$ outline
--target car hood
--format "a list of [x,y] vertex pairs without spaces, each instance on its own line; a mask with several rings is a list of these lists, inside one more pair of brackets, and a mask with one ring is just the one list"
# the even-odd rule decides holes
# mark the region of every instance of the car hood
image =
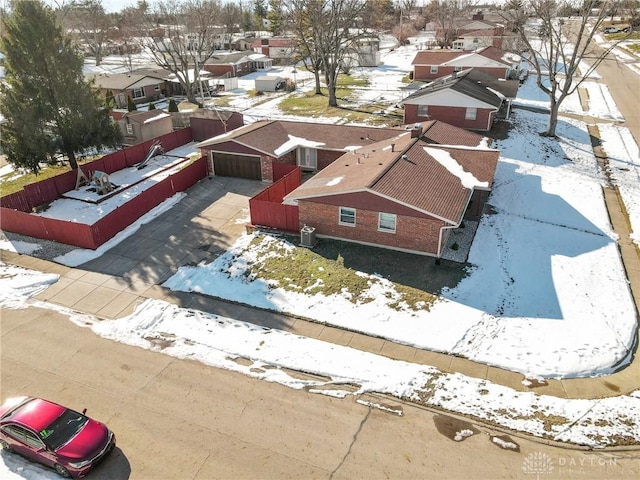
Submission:
[[73,460],[82,460],[91,459],[101,451],[109,441],[109,429],[103,424],[94,420],[89,419],[80,432],[67,443],[56,450],[57,455]]

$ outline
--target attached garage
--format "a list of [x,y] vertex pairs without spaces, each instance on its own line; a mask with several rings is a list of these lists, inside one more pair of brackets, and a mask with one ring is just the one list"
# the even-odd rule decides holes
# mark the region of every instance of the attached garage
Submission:
[[234,177],[257,180],[262,180],[260,157],[216,152],[211,152],[213,159],[214,174],[217,176],[225,176]]

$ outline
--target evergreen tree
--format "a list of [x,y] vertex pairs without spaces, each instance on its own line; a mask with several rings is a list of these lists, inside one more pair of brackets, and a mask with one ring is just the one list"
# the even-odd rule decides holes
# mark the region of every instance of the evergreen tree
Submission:
[[17,0],[11,3],[12,11],[2,17],[2,35],[0,49],[5,55],[5,83],[0,86],[0,113],[5,119],[0,140],[0,145],[13,165],[37,173],[43,164],[51,164],[67,160],[73,170],[78,168],[76,156],[89,148],[114,147],[120,143],[121,132],[111,120],[105,101],[93,84],[85,81],[82,70],[83,60],[70,40],[56,23],[54,12],[40,1],[26,0]]
[[173,98],[169,100],[168,111],[171,112],[178,112],[179,110],[177,104]]
[[281,35],[283,33],[285,26],[285,20],[283,10],[283,0],[269,0],[269,8],[267,18],[270,22],[268,30],[275,36]]
[[156,107],[154,103],[152,101],[150,104],[149,102],[148,110],[150,111],[152,110],[156,110]]
[[117,106],[115,98],[112,90],[110,89],[106,91],[105,100],[105,105],[111,109],[115,108]]
[[127,109],[129,112],[138,110],[136,105],[133,101],[129,95],[127,98]]

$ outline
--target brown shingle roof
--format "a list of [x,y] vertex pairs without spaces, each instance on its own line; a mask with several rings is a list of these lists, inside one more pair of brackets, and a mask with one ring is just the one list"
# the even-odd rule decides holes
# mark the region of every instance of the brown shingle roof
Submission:
[[412,61],[412,65],[439,65],[469,53],[463,51],[441,50],[428,50],[418,52]]
[[[287,203],[300,199],[346,194],[354,192],[369,191],[420,211],[445,220],[452,224],[459,224],[474,188],[490,190],[499,155],[499,151],[459,146],[442,146],[429,143],[422,138],[412,138],[411,132],[405,132],[391,139],[354,152],[345,154],[284,198]],[[438,128],[451,127],[440,122]]]
[[426,123],[426,129],[423,133],[422,137],[430,143],[434,143],[444,145],[460,145],[470,147],[477,147],[488,143],[486,137],[440,121],[434,120]]
[[262,121],[249,125],[244,126],[226,134],[206,140],[197,145],[200,148],[205,148],[231,140],[275,157],[281,156],[297,147],[296,141],[299,140],[300,144],[312,144],[324,150],[344,151],[350,147],[361,147],[369,145],[377,141],[393,137],[398,134],[398,128],[382,128],[286,121],[277,121]]

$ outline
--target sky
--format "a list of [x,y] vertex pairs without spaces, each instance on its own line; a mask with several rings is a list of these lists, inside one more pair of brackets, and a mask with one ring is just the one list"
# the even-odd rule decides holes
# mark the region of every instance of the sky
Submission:
[[[210,264],[182,268],[163,285],[174,290],[202,292],[232,300],[252,301],[257,306],[313,318],[319,322],[366,332],[403,343],[455,354],[522,373],[527,379],[607,375],[617,361],[628,362],[637,323],[633,304],[602,196],[603,174],[598,170],[584,122],[562,118],[555,140],[542,138],[536,133],[545,130],[546,115],[516,109],[508,138],[493,145],[502,152],[489,202],[496,212],[481,219],[468,259],[472,267],[468,276],[452,289],[445,290],[430,312],[390,309],[386,299],[395,295],[392,283],[370,275],[370,301],[355,305],[342,295],[331,296],[294,294],[279,288],[267,288],[267,281],[249,281],[243,272],[277,237],[267,236],[258,247],[248,247],[251,236],[242,236],[230,250]],[[515,390],[481,379],[440,372],[433,367],[393,360],[389,358],[232,319],[185,309],[157,300],[147,300],[126,318],[104,321],[37,301],[32,297],[58,280],[56,276],[0,264],[0,307],[25,308],[31,305],[63,311],[74,322],[100,336],[154,351],[160,342],[168,346],[161,353],[196,360],[213,367],[233,370],[261,380],[338,397],[373,391],[399,396],[428,398],[429,405],[478,418],[524,433],[597,447],[607,446],[616,435],[626,435],[640,442],[640,393],[595,400],[564,399]],[[640,224],[639,160],[637,146],[626,128],[603,123],[601,129],[606,151],[613,157],[614,176],[630,214],[636,243]],[[402,47],[384,55],[384,67],[367,71],[376,80],[365,96],[398,95],[382,85],[396,85],[415,49]],[[1,478],[56,478],[53,473],[4,453],[0,458]],[[605,87],[589,81],[589,116],[619,120],[620,114]],[[518,102],[545,106],[545,100],[530,77],[519,93]],[[113,240],[120,241],[142,224],[185,198],[185,193],[170,199]],[[105,252],[77,250],[56,261],[75,266]],[[286,374],[288,368],[315,373],[330,380],[302,381]],[[35,243],[3,243],[0,247],[28,253],[39,246]],[[259,118],[266,107],[272,117],[278,116],[277,104],[269,102],[249,111]],[[545,432],[543,420],[535,412],[566,419]],[[575,97],[563,106],[564,111],[583,111]],[[357,392],[342,390],[336,384],[354,384]],[[76,215],[70,207],[61,209],[65,215]],[[146,338],[160,338],[166,341],[151,343]],[[250,362],[232,361],[240,356]]]

